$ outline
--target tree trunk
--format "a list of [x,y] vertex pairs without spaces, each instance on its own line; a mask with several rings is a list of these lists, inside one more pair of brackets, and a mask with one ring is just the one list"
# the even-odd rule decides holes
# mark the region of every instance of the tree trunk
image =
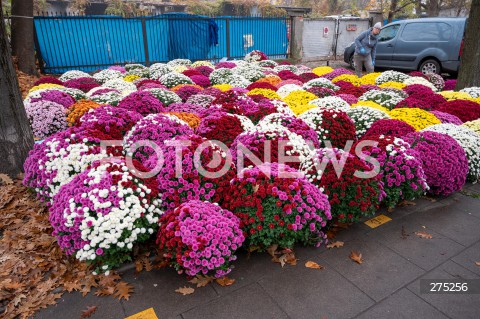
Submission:
[[436,17],[439,15],[440,11],[440,0],[429,0],[427,3],[427,11],[428,17]]
[[480,0],[472,0],[468,22],[466,27],[463,52],[461,59],[461,64],[455,90],[459,90],[467,87],[480,86],[480,72],[478,71],[480,68],[480,33],[477,31],[480,30]]
[[421,17],[422,13],[422,4],[421,0],[417,0],[416,3],[416,7],[415,12],[416,10],[416,15],[419,19]]
[[30,75],[38,75],[36,64],[34,44],[33,8],[33,0],[12,0],[11,12],[12,16],[12,25],[11,29],[12,35],[11,39],[12,49],[12,55],[16,56],[19,70]]
[[22,101],[15,71],[12,62],[9,45],[7,39],[2,9],[0,11],[0,115],[0,154],[2,154],[2,159],[0,162],[0,173],[5,173],[14,178],[18,173],[23,171],[23,164],[33,144],[33,136]]
[[393,20],[394,14],[396,13],[398,4],[398,0],[391,0],[390,8],[388,14],[387,21],[388,19],[387,23],[391,23]]

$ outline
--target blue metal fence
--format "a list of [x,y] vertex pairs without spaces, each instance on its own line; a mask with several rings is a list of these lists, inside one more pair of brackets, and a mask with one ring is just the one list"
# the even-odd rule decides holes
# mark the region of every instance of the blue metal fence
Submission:
[[[273,58],[287,58],[289,43],[287,34],[290,22],[289,18],[237,17],[219,17],[213,18],[182,15],[161,15],[163,16],[126,18],[114,16],[39,16],[34,18],[37,52],[44,73],[60,73],[74,69],[92,71],[115,65],[130,63],[141,63],[147,65],[158,62],[165,62],[177,58],[188,58],[192,60],[206,60],[217,61],[223,58],[240,58],[252,50],[260,50]],[[212,21],[218,28],[217,44],[212,43]]]

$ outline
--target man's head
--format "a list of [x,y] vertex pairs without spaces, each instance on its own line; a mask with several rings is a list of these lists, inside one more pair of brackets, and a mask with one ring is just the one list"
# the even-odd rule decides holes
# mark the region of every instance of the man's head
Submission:
[[381,22],[377,22],[373,27],[372,32],[374,35],[378,35],[380,33],[381,27],[382,27]]

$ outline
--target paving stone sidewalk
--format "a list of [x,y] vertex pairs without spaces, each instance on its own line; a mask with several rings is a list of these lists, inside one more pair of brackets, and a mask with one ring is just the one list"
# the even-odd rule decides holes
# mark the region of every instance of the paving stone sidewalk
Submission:
[[[158,318],[263,318],[313,318],[317,319],[356,318],[368,319],[377,318],[439,319],[443,318],[480,319],[480,294],[430,294],[420,293],[420,279],[480,279],[480,267],[474,263],[480,260],[480,185],[466,185],[464,192],[433,202],[423,198],[415,201],[416,205],[399,208],[392,212],[378,212],[389,216],[393,220],[373,229],[361,223],[338,233],[336,240],[345,241],[344,247],[332,249],[299,247],[295,250],[298,261],[297,265],[282,268],[265,253],[252,255],[248,258],[241,252],[230,277],[236,279],[235,285],[224,287],[214,284],[195,289],[195,293],[185,296],[174,293],[180,287],[191,286],[183,276],[177,275],[171,268],[137,274],[133,270],[125,271],[123,278],[135,286],[135,292],[129,301],[119,301],[109,297],[96,297],[92,292],[84,298],[78,293],[66,293],[56,306],[47,307],[36,315],[37,319],[53,319],[78,318],[87,306],[99,306],[91,318],[122,319],[152,307]],[[364,261],[361,265],[351,261],[348,256],[353,249],[361,253]],[[304,267],[306,261],[314,261],[325,266],[321,271]],[[433,239],[423,239],[414,234],[418,231],[423,231],[432,235]]]

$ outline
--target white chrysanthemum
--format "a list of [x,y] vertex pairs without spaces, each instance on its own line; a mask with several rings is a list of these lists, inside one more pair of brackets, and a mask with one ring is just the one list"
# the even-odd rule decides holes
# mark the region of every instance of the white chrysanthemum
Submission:
[[363,107],[359,107],[351,108],[345,111],[355,124],[356,130],[356,134],[358,138],[362,137],[371,126],[375,122],[381,119],[389,119],[390,117],[388,114],[380,110],[368,107]]
[[123,78],[123,74],[119,71],[110,69],[107,69],[103,70],[94,74],[93,77],[95,80],[101,84],[102,84],[110,80]]
[[401,72],[389,70],[382,73],[375,80],[377,85],[380,85],[387,82],[397,82],[402,83],[406,80],[410,78],[410,76],[405,74]]
[[160,78],[160,82],[164,85],[169,88],[172,88],[178,85],[183,84],[193,84],[193,81],[188,77],[182,74],[176,73],[169,73],[164,75]]
[[246,79],[251,82],[254,82],[260,79],[265,77],[265,75],[263,72],[261,68],[258,68],[251,65],[250,65],[246,67],[237,67],[233,69],[234,74],[240,75]]
[[270,103],[274,105],[276,108],[278,113],[280,113],[289,116],[295,116],[294,112],[292,110],[289,106],[288,104],[283,101],[279,100],[271,100]]
[[70,70],[72,71],[68,71],[61,75],[59,78],[60,81],[65,82],[69,80],[80,78],[91,78],[93,77],[89,74],[85,72],[77,70]]
[[277,90],[277,94],[283,99],[286,97],[291,93],[295,91],[304,91],[301,86],[294,84],[287,84],[282,86]]
[[435,87],[436,86],[426,79],[422,77],[410,77],[403,82],[406,85],[410,85],[419,84],[430,88],[432,91],[436,92],[439,90]]
[[339,97],[335,96],[328,96],[321,98],[315,99],[309,102],[308,104],[314,105],[320,108],[325,108],[339,110],[350,110],[350,106],[346,101]]
[[209,75],[209,78],[212,85],[224,84],[228,82],[229,78],[233,75],[233,71],[231,69],[225,68],[220,68],[215,70]]
[[131,82],[124,81],[123,79],[114,79],[106,82],[101,86],[115,89],[123,93],[124,92],[132,92],[137,90],[136,85]]
[[401,95],[393,91],[381,90],[372,90],[365,92],[361,97],[360,95],[359,101],[372,101],[381,105],[382,106],[387,108],[391,110],[400,102],[404,99]]
[[168,62],[167,61],[167,65],[171,67],[182,66],[190,66],[192,63],[192,61],[188,59],[175,59]]
[[277,65],[273,70],[278,73],[278,72],[283,71],[290,71],[294,73],[296,73],[298,70],[296,66],[292,65]]
[[313,87],[319,87],[331,89],[335,91],[339,90],[341,88],[340,87],[334,84],[329,80],[325,78],[317,78],[309,81],[303,85],[304,89],[307,90]]
[[166,106],[167,106],[173,103],[179,103],[182,101],[180,97],[174,92],[168,90],[157,88],[153,88],[145,90],[149,92],[154,96],[161,102]]
[[480,87],[469,87],[461,90],[458,92],[463,92],[468,94],[473,98],[479,98],[480,96]]

